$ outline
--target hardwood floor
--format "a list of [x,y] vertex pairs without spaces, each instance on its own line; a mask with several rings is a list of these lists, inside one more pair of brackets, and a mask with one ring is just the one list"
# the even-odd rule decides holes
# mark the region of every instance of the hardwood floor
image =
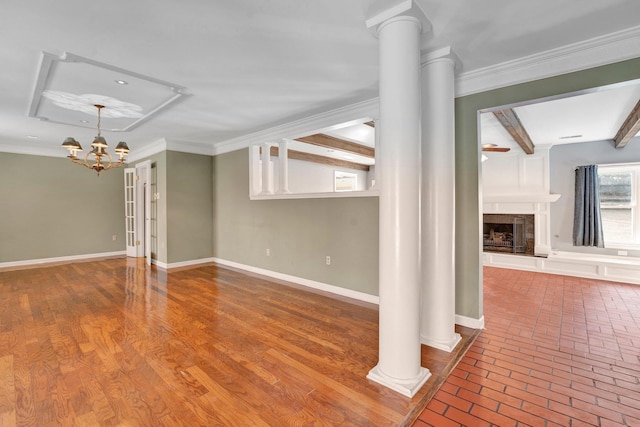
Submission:
[[411,425],[476,336],[476,331],[459,327],[463,340],[454,355],[422,346],[422,362],[434,375],[412,400],[365,379],[368,371],[377,363],[378,315],[376,306],[346,301],[212,265],[166,272],[133,259],[120,258],[0,272],[0,425],[49,426],[57,425],[102,426],[321,425]]

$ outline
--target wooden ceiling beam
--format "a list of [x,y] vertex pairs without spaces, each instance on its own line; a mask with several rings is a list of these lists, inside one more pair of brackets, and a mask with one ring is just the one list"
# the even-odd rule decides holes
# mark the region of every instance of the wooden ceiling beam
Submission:
[[503,110],[495,111],[493,113],[507,131],[523,150],[527,154],[534,154],[534,145],[529,136],[526,130],[523,126],[514,110],[512,109],[507,109]]
[[[365,171],[369,172],[370,168],[369,165],[323,156],[299,151],[288,149],[288,158],[291,159],[312,162],[325,165],[341,167]],[[270,150],[270,155],[276,157],[279,155],[279,151],[278,147],[272,146]]]
[[615,148],[623,148],[640,130],[640,99],[627,117],[614,138]]
[[295,139],[298,141],[327,148],[338,150],[355,154],[371,158],[375,158],[375,149],[370,147],[355,143],[349,141],[324,134],[315,134]]

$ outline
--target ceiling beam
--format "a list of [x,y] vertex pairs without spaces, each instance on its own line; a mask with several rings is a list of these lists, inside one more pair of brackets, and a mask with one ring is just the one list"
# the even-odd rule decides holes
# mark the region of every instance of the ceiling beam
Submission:
[[640,99],[627,117],[614,138],[615,148],[623,148],[640,130]]
[[[288,152],[288,158],[291,159],[312,162],[325,165],[341,167],[365,171],[369,172],[370,168],[369,165],[323,156],[289,149]],[[279,156],[279,151],[278,147],[272,146],[270,150],[270,156]]]
[[534,145],[529,136],[526,130],[523,126],[514,110],[512,109],[507,109],[503,110],[495,111],[493,113],[507,131],[523,150],[527,154],[534,154]]
[[355,143],[349,141],[324,134],[315,134],[295,139],[298,141],[323,147],[347,152],[371,158],[375,158],[375,149],[370,147]]

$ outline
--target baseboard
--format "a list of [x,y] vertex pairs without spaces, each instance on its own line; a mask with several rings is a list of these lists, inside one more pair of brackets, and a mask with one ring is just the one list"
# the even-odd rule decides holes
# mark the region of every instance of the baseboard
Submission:
[[152,259],[152,263],[161,268],[168,270],[173,268],[177,268],[209,263],[215,262],[215,258],[203,258],[199,259],[177,262],[171,263],[166,263]]
[[474,329],[484,329],[485,325],[484,316],[482,316],[478,319],[476,319],[456,314],[455,317],[455,323],[462,326]]
[[35,265],[44,264],[85,260],[121,256],[125,256],[127,251],[116,251],[114,252],[110,252],[89,254],[77,255],[58,257],[44,258],[28,260],[5,262],[0,263],[0,268],[15,267]]
[[256,267],[235,262],[218,258],[212,258],[213,262],[242,270],[293,283],[318,290],[378,305],[380,297],[332,285],[303,278]]
[[519,255],[491,253],[487,252],[483,253],[483,265],[487,266],[539,272],[585,278],[597,279],[634,284],[640,284],[640,259],[632,257],[619,257],[554,251],[545,258],[541,257],[532,257]]

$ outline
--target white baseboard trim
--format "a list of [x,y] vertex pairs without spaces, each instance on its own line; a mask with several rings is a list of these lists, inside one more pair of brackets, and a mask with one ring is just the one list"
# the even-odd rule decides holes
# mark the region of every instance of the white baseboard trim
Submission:
[[476,319],[456,314],[455,317],[455,323],[462,326],[474,329],[485,329],[485,323],[484,316],[482,316],[478,319]]
[[89,254],[77,255],[58,257],[44,258],[28,260],[5,262],[0,263],[0,268],[25,266],[43,264],[63,262],[83,260],[103,258],[109,257],[124,256],[126,255],[126,251],[116,251],[114,252],[110,252]]
[[627,283],[634,284],[640,284],[640,259],[631,257],[618,257],[602,255],[583,254],[559,251],[554,251],[546,258],[506,254],[491,253],[487,252],[483,253],[483,265],[488,266],[546,273]]
[[215,258],[204,258],[200,259],[184,261],[180,262],[168,263],[163,262],[152,259],[152,263],[161,268],[168,270],[174,268],[190,266],[215,262]]
[[218,258],[212,258],[214,262],[223,265],[281,280],[290,282],[307,287],[342,296],[374,304],[379,304],[379,297],[377,296],[336,286],[303,278],[256,267],[235,262]]

